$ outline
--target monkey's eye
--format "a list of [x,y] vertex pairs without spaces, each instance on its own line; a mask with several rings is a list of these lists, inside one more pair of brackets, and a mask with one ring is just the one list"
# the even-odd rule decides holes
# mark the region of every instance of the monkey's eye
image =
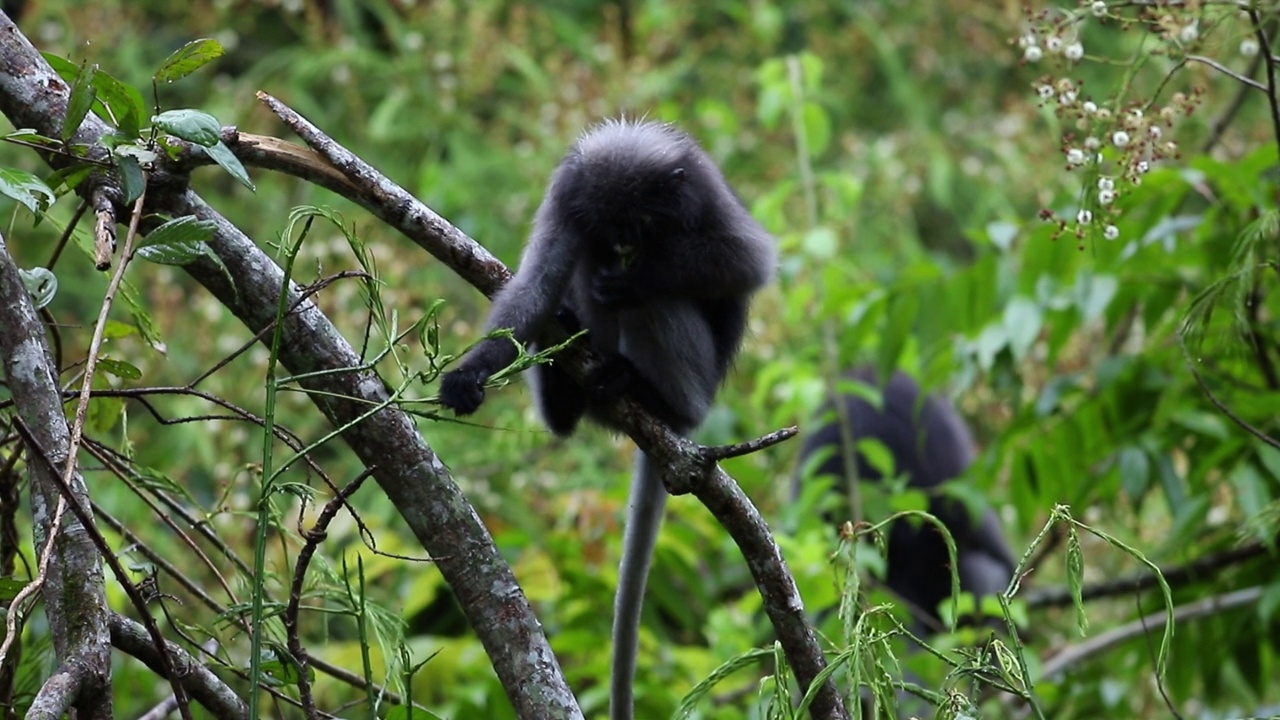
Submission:
[[669,178],[673,181],[682,181],[686,179],[686,170],[682,167],[678,167],[671,171]]

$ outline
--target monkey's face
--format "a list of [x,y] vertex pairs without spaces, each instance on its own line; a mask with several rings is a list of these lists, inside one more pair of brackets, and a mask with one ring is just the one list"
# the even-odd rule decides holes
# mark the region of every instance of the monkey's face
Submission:
[[615,242],[613,246],[613,251],[618,265],[624,270],[630,267],[637,255],[639,250],[638,246],[629,242]]

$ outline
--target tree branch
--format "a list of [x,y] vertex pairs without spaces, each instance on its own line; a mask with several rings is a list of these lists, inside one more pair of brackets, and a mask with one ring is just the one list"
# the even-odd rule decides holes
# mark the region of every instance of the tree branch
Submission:
[[174,676],[167,678],[181,687],[183,691],[221,720],[236,720],[248,717],[248,708],[244,701],[213,672],[179,646],[169,642],[164,643],[167,657],[162,656],[150,638],[147,630],[139,623],[117,613],[111,613],[109,617],[110,638],[112,645],[143,662],[152,670],[163,677],[166,673],[166,665],[173,668]]
[[[377,465],[375,477],[458,596],[520,718],[579,718],[583,717],[529,603],[482,522],[406,413],[389,405],[361,421],[371,407],[388,402],[384,384],[373,371],[361,368],[361,358],[320,310],[308,299],[286,318],[280,361],[291,373],[306,377],[302,382],[313,400],[367,467]],[[147,211],[192,216],[212,222],[217,234],[207,243],[220,262],[204,259],[183,268],[234,313],[254,333],[274,321],[280,293],[288,293],[290,304],[298,299],[298,288],[284,286],[282,270],[247,237],[190,191],[157,193]],[[57,137],[68,99],[69,88],[7,18],[0,18],[0,109],[17,127],[29,127]],[[110,128],[91,114],[77,133],[76,142],[94,145]],[[46,160],[57,167],[66,166],[67,160],[45,153]],[[87,180],[78,190],[91,191],[93,183]]]
[[[1105,632],[1077,645],[1068,647],[1047,660],[1043,665],[1042,678],[1050,679],[1072,667],[1110,650],[1128,640],[1145,635],[1153,630],[1161,629],[1169,619],[1168,612],[1161,610]],[[1259,586],[1218,595],[1175,608],[1173,614],[1174,623],[1210,616],[1257,602],[1264,589]]]
[[[49,454],[50,463],[29,460],[42,451],[31,446],[27,466],[31,482],[35,545],[42,548],[40,570],[33,582],[9,605],[6,637],[0,648],[0,667],[14,641],[25,593],[41,588],[60,669],[39,698],[55,719],[73,705],[82,718],[106,718],[111,716],[110,647],[100,629],[105,625],[106,605],[103,572],[99,556],[80,519],[63,517],[66,501],[85,509],[89,508],[89,494],[71,451],[72,433],[64,415],[51,356],[37,312],[5,242],[0,237],[0,307],[5,307],[5,319],[0,325],[0,355],[9,389],[17,405],[17,420],[33,430],[30,440]],[[59,484],[67,488],[66,499],[59,489]]]

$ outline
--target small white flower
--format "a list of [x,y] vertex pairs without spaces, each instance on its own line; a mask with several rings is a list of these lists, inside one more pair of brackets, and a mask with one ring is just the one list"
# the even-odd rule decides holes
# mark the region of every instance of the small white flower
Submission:
[[1082,105],[1082,110],[1087,114],[1092,114],[1096,112],[1098,108],[1096,104],[1092,101],[1086,100]]
[[1131,119],[1136,121],[1142,119],[1144,115],[1142,110],[1138,108],[1134,108],[1129,111],[1129,115]]
[[1091,12],[1096,17],[1104,17],[1107,13],[1107,4],[1101,0],[1096,0],[1091,5]]
[[1107,225],[1104,230],[1104,236],[1106,240],[1113,241],[1119,237],[1119,229],[1114,225]]
[[1046,84],[1038,86],[1037,91],[1040,98],[1045,99],[1052,97],[1054,93],[1054,89],[1051,85]]
[[1064,56],[1069,60],[1074,62],[1082,59],[1084,54],[1083,45],[1079,42],[1073,42],[1064,49]]
[[1158,126],[1153,125],[1148,128],[1149,136],[1153,139],[1159,139],[1162,135],[1162,129]]
[[1079,224],[1084,225],[1089,224],[1093,218],[1091,211],[1082,208],[1077,215],[1077,220]]
[[1255,38],[1249,37],[1241,40],[1239,47],[1239,53],[1245,57],[1255,57],[1260,50],[1258,41]]
[[1018,43],[1019,47],[1024,49],[1032,46],[1037,45],[1037,39],[1034,33],[1029,33],[1022,36],[1018,39]]
[[1150,165],[1148,161],[1144,160],[1137,163],[1136,169],[1139,174],[1146,174],[1150,169]]
[[1024,49],[1024,58],[1027,62],[1034,63],[1039,61],[1043,56],[1043,52],[1039,46],[1031,45]]
[[1069,148],[1066,153],[1066,157],[1067,161],[1070,166],[1077,166],[1082,165],[1085,161],[1085,153],[1078,148]]
[[1105,206],[1110,205],[1115,198],[1115,191],[1107,189],[1105,190],[1100,190],[1098,194],[1098,200],[1099,204]]
[[1064,44],[1062,39],[1057,36],[1050,36],[1046,41],[1045,45],[1048,51],[1055,53],[1061,52]]
[[1074,104],[1078,96],[1076,90],[1071,90],[1061,93],[1059,97],[1060,105],[1069,106]]
[[1112,141],[1115,146],[1119,148],[1126,147],[1130,141],[1130,136],[1126,131],[1118,130],[1112,134]]
[[1114,190],[1114,181],[1111,177],[1102,176],[1097,179],[1097,186],[1100,191],[1110,191]]
[[1084,147],[1089,150],[1097,150],[1101,146],[1101,142],[1096,136],[1089,136],[1084,141]]
[[1181,28],[1179,32],[1179,39],[1184,43],[1193,43],[1198,37],[1198,23],[1193,22]]

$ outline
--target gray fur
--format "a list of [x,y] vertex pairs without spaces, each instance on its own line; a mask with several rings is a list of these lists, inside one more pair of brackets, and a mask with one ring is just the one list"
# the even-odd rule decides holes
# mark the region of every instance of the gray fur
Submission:
[[[976,457],[970,429],[952,406],[939,397],[925,396],[916,381],[898,371],[882,386],[871,368],[859,368],[849,376],[881,388],[883,404],[880,408],[855,395],[844,395],[835,401],[843,403],[854,442],[866,437],[880,440],[893,456],[895,472],[906,474],[909,486],[929,491],[942,483],[962,476]],[[887,585],[916,611],[926,612],[928,618],[917,618],[916,633],[928,635],[940,622],[938,604],[950,596],[949,558],[944,541],[933,524],[913,524],[899,519],[889,530]],[[1006,590],[1016,565],[995,511],[989,507],[977,522],[957,501],[931,495],[929,509],[948,529],[956,544],[961,589],[981,597]],[[836,451],[814,470],[814,475],[833,475],[843,482],[854,476],[865,483],[880,480],[880,473],[860,452],[854,453],[857,469],[845,468],[843,453]],[[803,459],[827,447],[839,447],[842,433],[836,418],[809,433],[801,453]]]
[[[556,169],[539,210],[518,273],[495,297],[487,329],[511,328],[516,340],[537,349],[550,320],[563,307],[588,331],[587,340],[605,362],[583,388],[553,363],[533,367],[531,380],[540,414],[553,432],[568,436],[584,414],[605,423],[603,409],[620,394],[629,395],[683,436],[701,425],[742,341],[750,296],[771,278],[776,264],[775,242],[744,207],[715,164],[691,137],[669,124],[612,120],[591,129],[578,140]],[[610,715],[615,720],[633,718],[632,688],[644,591],[666,498],[665,489],[653,464],[640,452],[633,482],[614,619],[614,661]],[[490,339],[480,342],[441,383],[441,404],[464,416],[482,404],[484,381],[516,358],[516,347],[506,339]]]
[[635,473],[629,501],[628,518],[624,533],[624,551],[619,571],[619,581],[615,600],[613,634],[613,663],[611,685],[610,712],[613,719],[632,717],[634,712],[633,683],[639,646],[639,624],[650,566],[663,518],[667,497],[661,478],[645,454],[637,450]]

